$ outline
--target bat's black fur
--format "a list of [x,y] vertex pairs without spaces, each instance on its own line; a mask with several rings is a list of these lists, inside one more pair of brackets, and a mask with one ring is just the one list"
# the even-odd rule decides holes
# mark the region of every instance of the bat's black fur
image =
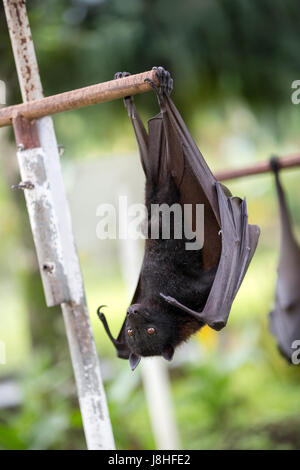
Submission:
[[[126,340],[131,351],[140,356],[165,355],[165,351],[171,352],[179,344],[200,328],[204,323],[183,312],[178,308],[168,304],[159,294],[167,289],[168,295],[175,297],[182,303],[197,311],[201,311],[205,305],[215,274],[215,269],[205,272],[202,265],[201,250],[185,250],[186,239],[175,239],[171,230],[171,239],[162,239],[160,230],[160,239],[147,238],[145,252],[140,281],[141,288],[139,296],[143,299],[142,303],[131,306],[126,319],[125,330],[132,330],[133,336],[126,336]],[[146,185],[146,204],[149,216],[148,224],[151,225],[151,204],[159,204],[166,203],[170,206],[175,203],[179,203],[179,193],[171,175],[168,180],[161,186],[157,186],[148,181]],[[149,327],[155,328],[155,333],[150,335],[146,332]]]

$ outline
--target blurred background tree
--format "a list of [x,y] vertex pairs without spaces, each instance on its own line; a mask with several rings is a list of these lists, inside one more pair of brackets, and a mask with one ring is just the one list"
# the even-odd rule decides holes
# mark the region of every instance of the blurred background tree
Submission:
[[[291,81],[297,77],[300,59],[297,46],[300,41],[298,4],[293,0],[211,0],[164,1],[152,0],[47,0],[41,2],[32,0],[27,3],[45,94],[48,95],[111,79],[115,71],[126,70],[135,73],[162,64],[172,73],[175,79],[176,101],[190,124],[199,107],[221,102],[228,98],[238,98],[243,100],[253,109],[266,112],[273,124],[280,131],[280,122],[276,122],[273,111],[289,103]],[[103,105],[80,111],[87,126],[81,126],[81,132],[69,133],[67,143],[82,148],[83,142],[90,148],[92,142],[99,150],[99,140],[105,140],[105,147],[112,145],[106,136],[118,132],[111,129],[119,104]],[[20,101],[19,89],[4,15],[2,10],[0,28],[1,77],[9,84],[9,104]],[[153,101],[145,96],[142,105],[147,110],[153,111]],[[90,117],[94,117],[92,126]]]
[[[212,169],[248,164],[277,152],[281,154],[300,151],[299,108],[291,103],[291,82],[299,78],[300,11],[296,0],[163,0],[43,0],[29,0],[27,5],[45,96],[111,79],[116,71],[142,72],[156,65],[164,65],[174,78],[173,98]],[[262,176],[234,182],[229,186],[233,193],[247,196],[251,221],[258,223],[263,230],[258,251],[234,306],[229,325],[217,338],[204,335],[191,343],[193,361],[183,352],[171,373],[175,403],[184,448],[298,448],[300,443],[299,422],[299,369],[288,367],[280,357],[268,332],[266,317],[272,302],[277,256],[277,209],[271,176]],[[0,412],[0,448],[82,448],[84,442],[63,326],[59,309],[46,309],[22,194],[12,193],[9,188],[18,178],[11,130],[0,129],[1,152],[0,199],[1,214],[0,281],[3,309],[0,332],[8,346],[9,363],[0,369],[4,381],[12,374],[23,391],[19,403]],[[114,245],[98,241],[98,252],[86,248],[90,241],[84,238],[89,231],[95,239],[95,206],[88,206],[97,195],[88,192],[90,186],[99,188],[116,180],[116,168],[129,166],[132,172],[137,161],[125,154],[137,150],[126,113],[118,101],[55,116],[55,124],[58,140],[66,146],[63,165],[85,279],[90,310],[93,314],[101,298],[105,298],[111,307],[117,331],[127,300],[118,257],[112,253]],[[118,448],[154,448],[138,373],[133,377],[123,362],[112,359],[112,351],[97,325],[97,339],[108,362],[103,362],[113,422]],[[2,4],[0,8],[0,77],[7,85],[7,105],[21,101],[13,57]],[[297,231],[300,227],[299,170],[286,171],[283,178]],[[137,98],[143,118],[157,113],[156,101],[150,92]],[[93,224],[91,231],[85,218],[86,206]],[[106,202],[108,193],[99,193]]]

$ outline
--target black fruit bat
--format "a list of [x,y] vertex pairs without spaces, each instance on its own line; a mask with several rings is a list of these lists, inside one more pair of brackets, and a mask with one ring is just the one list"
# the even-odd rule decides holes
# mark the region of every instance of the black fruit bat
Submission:
[[295,349],[299,349],[300,342],[300,248],[294,236],[284,192],[279,179],[279,164],[277,158],[271,158],[270,164],[275,176],[276,187],[279,203],[281,233],[280,234],[280,253],[277,271],[278,272],[275,293],[275,304],[270,314],[270,328],[277,340],[279,349],[285,358],[292,363],[292,356]]
[[[198,149],[178,111],[169,97],[173,82],[168,72],[158,66],[157,71],[159,87],[150,82],[156,92],[160,107],[160,113],[148,122],[149,133],[147,133],[137,112],[132,97],[125,98],[125,104],[133,126],[146,179],[145,199],[148,212],[148,229],[156,225],[159,231],[159,238],[146,238],[144,258],[136,290],[117,340],[112,336],[100,306],[97,313],[120,358],[129,359],[132,370],[137,366],[142,356],[160,355],[170,361],[177,346],[206,324],[218,331],[226,325],[231,306],[257,245],[259,230],[257,226],[248,225],[246,201],[230,195],[229,191],[215,179]],[[184,215],[180,224],[195,234],[195,240],[202,249],[187,249],[188,235],[178,239],[174,228],[170,232],[170,236],[166,239],[162,236],[164,225],[161,215],[151,217],[151,206],[157,204],[180,205]],[[197,224],[196,207],[200,204],[204,205],[204,227]],[[204,246],[200,244],[202,228],[204,232]],[[184,211],[185,204],[193,208],[192,212]],[[120,78],[129,74],[117,73],[115,78]]]

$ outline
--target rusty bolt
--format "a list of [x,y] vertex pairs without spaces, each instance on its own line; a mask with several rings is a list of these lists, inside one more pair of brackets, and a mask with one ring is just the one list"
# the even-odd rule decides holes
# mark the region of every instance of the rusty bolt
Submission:
[[44,263],[42,267],[44,271],[48,273],[52,273],[54,270],[54,264],[49,262],[45,263]]
[[65,147],[61,144],[58,144],[57,148],[58,147],[59,156],[61,157],[63,156],[65,151]]
[[29,181],[25,181],[27,182],[20,182],[19,184],[11,186],[12,189],[19,189],[23,190],[28,189],[34,189],[34,184]]

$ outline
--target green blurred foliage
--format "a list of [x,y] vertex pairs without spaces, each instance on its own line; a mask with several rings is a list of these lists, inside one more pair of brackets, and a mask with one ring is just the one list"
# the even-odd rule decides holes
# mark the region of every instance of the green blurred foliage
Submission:
[[[200,1],[116,0],[30,0],[27,4],[45,95],[56,93],[111,79],[116,71],[125,70],[137,73],[161,64],[170,70],[175,79],[174,100],[211,167],[215,169],[233,166],[242,166],[267,157],[273,152],[286,153],[299,151],[299,107],[291,105],[291,81],[299,79],[300,59],[298,50],[300,10],[295,0],[204,0]],[[232,182],[229,187],[234,194],[247,195],[250,221],[260,224],[262,232],[258,249],[232,309],[228,327],[218,335],[218,345],[212,350],[199,352],[199,363],[186,362],[171,371],[171,384],[183,448],[241,448],[262,449],[300,448],[299,387],[299,367],[288,366],[278,353],[275,343],[268,331],[267,314],[272,304],[276,272],[278,237],[278,213],[272,178],[267,175]],[[7,171],[6,151],[1,154],[0,190],[1,235],[0,258],[0,290],[3,309],[0,338],[4,337],[8,346],[9,365],[0,369],[2,375],[16,374],[22,390],[24,400],[20,408],[0,411],[0,449],[80,449],[85,447],[81,421],[60,311],[44,308],[40,279],[34,273],[33,249],[22,196],[11,194],[9,187],[17,171]],[[155,446],[139,373],[132,374],[126,362],[114,359],[114,352],[102,329],[98,328],[95,312],[101,298],[109,304],[113,334],[117,333],[128,298],[118,267],[108,277],[101,266],[98,270],[86,265],[81,253],[89,308],[101,357],[107,358],[110,372],[106,385],[112,422],[118,449],[151,449]],[[55,116],[58,139],[67,149],[64,159],[93,158],[107,152],[122,152],[137,148],[126,114],[118,101]],[[0,78],[8,84],[8,105],[21,101],[2,3],[0,9]],[[299,169],[282,174],[297,233],[300,234]],[[158,108],[152,93],[137,97],[143,118],[154,114]],[[7,141],[7,135],[1,132],[0,139]]]
[[77,404],[76,396],[73,396],[72,377],[69,360],[62,361],[53,366],[51,362],[51,353],[45,349],[40,348],[37,354],[28,356],[20,378],[23,401],[22,410],[8,411],[1,412],[0,433],[0,449],[20,450],[25,449],[37,450],[42,449],[85,449],[84,445],[81,416]]

